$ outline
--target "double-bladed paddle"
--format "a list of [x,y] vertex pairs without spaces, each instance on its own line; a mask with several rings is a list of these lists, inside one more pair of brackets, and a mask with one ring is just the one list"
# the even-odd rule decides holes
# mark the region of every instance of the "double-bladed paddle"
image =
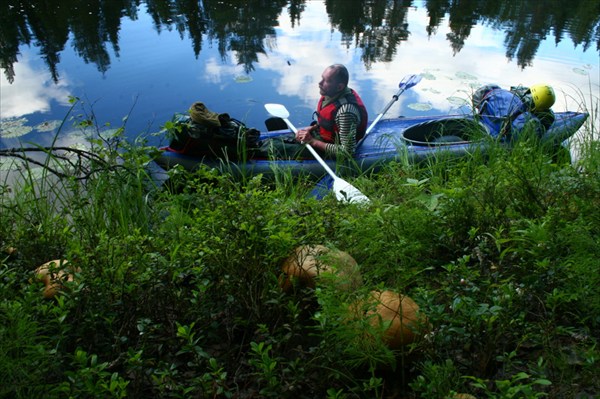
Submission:
[[399,97],[403,92],[411,88],[420,82],[422,78],[422,75],[406,75],[399,83],[399,91],[395,94],[382,111],[380,112],[367,129],[363,138],[358,142],[357,147],[363,142],[366,137],[372,130],[385,114],[393,104]]
[[[306,146],[314,157],[331,177],[333,180],[333,190],[338,200],[350,203],[366,203],[371,201],[362,192],[343,179],[337,176],[310,144],[306,144]],[[295,126],[288,120],[289,112],[284,105],[271,103],[265,104],[265,108],[270,115],[281,118],[294,133],[298,132]]]

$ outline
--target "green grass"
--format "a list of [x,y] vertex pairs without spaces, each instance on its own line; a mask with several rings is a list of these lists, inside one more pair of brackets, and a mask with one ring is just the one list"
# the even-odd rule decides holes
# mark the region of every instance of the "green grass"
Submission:
[[[182,398],[198,397],[331,398],[450,398],[459,391],[481,398],[593,398],[600,390],[599,356],[600,324],[600,147],[590,140],[576,168],[554,156],[553,150],[524,137],[511,152],[501,148],[457,160],[436,159],[424,164],[399,163],[386,166],[380,174],[351,179],[373,202],[368,206],[342,205],[331,196],[319,201],[307,197],[311,182],[293,180],[282,171],[274,181],[248,177],[240,181],[204,169],[192,174],[174,170],[177,190],[153,186],[143,165],[150,159],[149,148],[114,138],[94,143],[93,152],[101,157],[82,163],[79,173],[64,167],[65,177],[45,172],[40,178],[24,170],[23,177],[0,186],[0,397],[34,398],[145,397]],[[417,342],[394,352],[384,346],[369,323],[348,321],[348,305],[373,289],[391,289],[412,296],[431,323],[431,332]],[[339,286],[320,279],[315,290],[299,287],[285,294],[278,285],[282,262],[301,244],[321,244],[348,252],[359,264],[365,286],[354,292],[340,291]],[[41,284],[34,281],[34,268],[51,259],[66,259],[80,268],[73,282],[66,282],[61,294],[52,300],[42,299]],[[597,134],[597,114],[583,129]]]

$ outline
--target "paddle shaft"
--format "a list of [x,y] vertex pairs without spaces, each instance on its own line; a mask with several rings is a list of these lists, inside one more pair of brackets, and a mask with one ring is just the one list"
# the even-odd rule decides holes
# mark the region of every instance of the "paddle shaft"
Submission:
[[367,129],[362,139],[357,143],[356,148],[358,148],[375,126],[381,119],[389,109],[398,99],[401,94],[406,90],[412,87],[418,83],[421,79],[421,75],[411,75],[404,78],[399,85],[400,88],[397,93],[392,96],[392,98],[384,108],[377,116]]
[[398,99],[401,94],[406,90],[403,88],[398,91],[392,98],[385,107],[377,116],[375,119],[367,129],[363,138],[367,136],[389,109]]
[[[367,197],[356,188],[346,181],[336,175],[311,145],[306,142],[306,146],[313,156],[333,180],[333,189],[338,200],[357,203],[366,203],[370,202],[369,198]],[[282,104],[276,104],[271,103],[265,104],[265,108],[269,114],[281,118],[295,135],[298,132],[294,125],[288,120],[289,112]]]
[[364,136],[360,139],[356,146],[357,149],[362,143],[375,126],[381,119],[393,104],[397,101],[399,97],[405,90],[406,89],[402,88],[396,93],[381,112],[380,112],[367,129]]

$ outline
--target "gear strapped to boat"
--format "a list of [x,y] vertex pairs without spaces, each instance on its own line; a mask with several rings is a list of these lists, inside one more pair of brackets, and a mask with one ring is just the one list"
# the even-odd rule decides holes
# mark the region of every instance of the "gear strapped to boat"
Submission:
[[176,114],[167,128],[167,133],[170,138],[169,150],[182,154],[199,157],[220,158],[235,160],[239,159],[245,150],[258,147],[260,133],[257,129],[249,128],[242,122],[225,113],[218,113],[211,111],[201,102],[196,102],[190,107],[189,115]]
[[554,121],[554,112],[548,108],[554,103],[549,96],[535,100],[530,88],[519,86],[506,90],[492,84],[483,86],[476,90],[473,96],[473,105],[482,122],[489,127],[492,136],[508,137],[515,138],[518,134],[526,129],[533,129],[537,135],[541,137]]

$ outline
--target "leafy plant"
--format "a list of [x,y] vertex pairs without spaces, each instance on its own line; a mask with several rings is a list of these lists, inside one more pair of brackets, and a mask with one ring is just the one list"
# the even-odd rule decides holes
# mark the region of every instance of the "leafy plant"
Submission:
[[[129,144],[124,138],[124,126],[107,135],[105,126],[98,126],[94,112],[82,112],[71,121],[94,134],[87,151],[75,152],[77,161],[68,161],[66,149],[42,148],[44,171],[40,174],[31,151],[15,180],[5,180],[0,187],[0,393],[7,397],[216,397],[365,398],[393,396],[443,398],[467,391],[487,398],[586,397],[600,390],[598,374],[600,310],[598,265],[600,228],[600,148],[591,141],[573,166],[557,162],[553,148],[544,148],[529,136],[516,141],[512,152],[499,145],[461,160],[442,156],[427,163],[400,162],[384,166],[380,174],[358,176],[356,182],[373,200],[368,207],[341,204],[329,195],[319,201],[306,197],[314,183],[281,171],[273,181],[260,176],[236,178],[204,168],[194,172],[171,169],[167,185],[157,185],[146,166],[154,153],[141,139]],[[351,292],[341,290],[334,277],[321,279],[315,288],[298,287],[287,294],[280,288],[281,264],[298,245],[333,246],[350,254],[357,261],[363,286]],[[423,340],[393,352],[379,339],[386,325],[374,326],[364,317],[350,317],[369,311],[358,304],[372,291],[385,287],[413,297],[432,326]],[[44,299],[32,270],[51,259],[66,259],[80,270],[55,298]]]

